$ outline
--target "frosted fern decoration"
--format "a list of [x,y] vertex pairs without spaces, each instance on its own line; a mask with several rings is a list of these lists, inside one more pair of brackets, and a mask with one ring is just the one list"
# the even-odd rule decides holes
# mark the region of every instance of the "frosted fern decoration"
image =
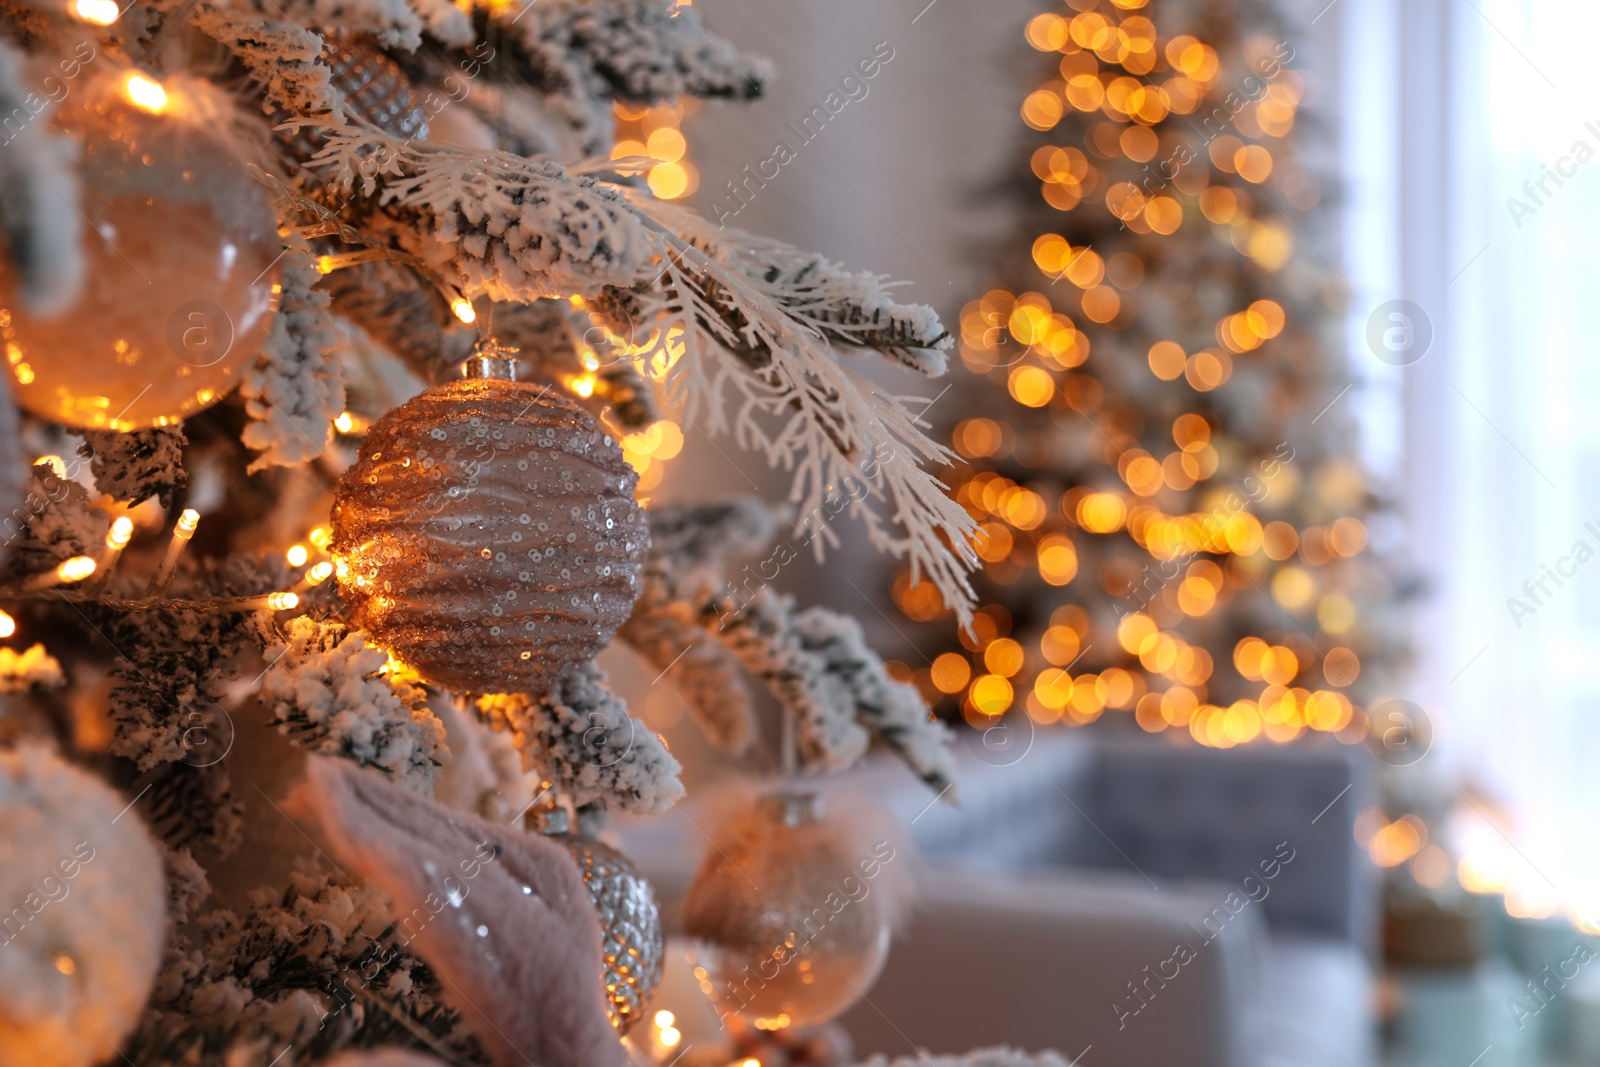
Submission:
[[[945,347],[950,339],[934,334],[932,312],[903,308],[893,315],[878,276],[815,270],[816,258],[778,243],[725,234],[715,246],[712,227],[688,212],[558,166],[511,155],[421,145],[346,127],[334,127],[314,165],[346,192],[360,191],[413,224],[397,233],[408,253],[466,296],[521,301],[557,296],[608,296],[613,327],[631,333],[629,351],[657,375],[676,414],[708,433],[731,433],[741,445],[794,472],[790,498],[819,559],[839,542],[823,504],[835,485],[859,482],[866,491],[851,494],[848,508],[879,548],[908,561],[914,578],[926,575],[964,623],[970,612],[973,520],[925,467],[955,462],[954,454],[927,436],[913,401],[888,396],[840,360],[830,337],[849,336],[854,346],[868,343],[873,334],[848,322],[875,307],[892,336]],[[939,351],[899,347],[908,363],[913,352],[928,371],[940,369]],[[631,290],[631,309],[615,304],[616,290]]]

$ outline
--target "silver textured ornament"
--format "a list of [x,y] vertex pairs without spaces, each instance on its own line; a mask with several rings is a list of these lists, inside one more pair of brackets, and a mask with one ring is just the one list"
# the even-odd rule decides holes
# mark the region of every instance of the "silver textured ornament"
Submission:
[[638,480],[617,443],[591,415],[551,386],[493,378],[471,378],[434,387],[385,414],[370,427],[355,462],[340,479],[332,515],[333,547],[340,590],[356,624],[434,685],[465,693],[544,693],[573,666],[594,658],[628,617],[642,588],[640,572],[649,543],[648,525],[632,494]]
[[426,140],[428,133],[427,116],[417,91],[399,65],[368,38],[328,38],[321,58],[331,68],[331,82],[343,95],[346,106],[358,115],[392,136],[407,140]]
[[663,973],[665,945],[658,904],[652,887],[620,852],[596,840],[558,832],[550,837],[567,848],[577,863],[599,917],[602,934],[602,977],[610,1019],[620,1033],[625,1033],[642,1017]]

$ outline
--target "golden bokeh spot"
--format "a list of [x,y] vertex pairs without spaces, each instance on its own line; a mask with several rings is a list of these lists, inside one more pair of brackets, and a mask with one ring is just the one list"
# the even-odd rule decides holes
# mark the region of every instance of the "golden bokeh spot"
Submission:
[[1025,31],[1025,37],[1029,44],[1037,50],[1043,52],[1058,51],[1068,42],[1068,22],[1056,13],[1044,13],[1036,16],[1028,22]]
[[1085,529],[1093,533],[1106,534],[1114,532],[1122,526],[1126,517],[1126,508],[1122,499],[1114,493],[1096,492],[1085,495],[1079,502],[1077,508],[1077,522]]
[[989,644],[984,653],[984,665],[991,673],[1007,678],[1014,676],[1022,669],[1025,659],[1025,654],[1021,645],[1011,638],[999,638]]
[[1228,740],[1236,744],[1243,744],[1254,740],[1261,733],[1262,721],[1258,708],[1249,700],[1239,700],[1232,705],[1222,714],[1223,730]]
[[1067,101],[1077,110],[1084,112],[1091,112],[1099,110],[1105,101],[1105,89],[1098,75],[1091,73],[1080,73],[1067,78],[1064,94]]
[[1006,493],[1003,506],[1003,517],[1011,526],[1021,530],[1033,530],[1041,524],[1049,511],[1041,495],[1031,489],[1019,488]]
[[1142,190],[1134,182],[1124,181],[1113,184],[1107,191],[1105,201],[1107,208],[1113,215],[1127,223],[1141,215],[1148,199]]
[[1269,339],[1277,336],[1286,325],[1286,315],[1281,305],[1271,300],[1258,300],[1251,304],[1248,310],[1253,327],[1263,338]]
[[1249,513],[1239,513],[1230,517],[1223,530],[1223,534],[1229,551],[1239,556],[1249,556],[1262,547],[1264,539],[1264,532],[1258,519]]
[[1317,595],[1316,583],[1307,570],[1297,566],[1290,566],[1280,569],[1273,577],[1271,586],[1274,599],[1285,608],[1291,611],[1298,611],[1310,605]]
[[1262,670],[1264,659],[1270,647],[1258,637],[1250,636],[1242,639],[1236,644],[1233,655],[1235,668],[1242,677],[1256,681],[1262,680]]
[[1235,152],[1232,162],[1233,168],[1246,180],[1254,184],[1262,184],[1271,175],[1273,168],[1273,159],[1271,153],[1265,148],[1259,145],[1244,145]]
[[1111,286],[1098,285],[1082,293],[1082,309],[1085,316],[1096,323],[1108,323],[1116,317],[1121,308],[1121,298]]
[[1033,694],[1044,707],[1054,709],[1064,709],[1073,696],[1074,684],[1072,677],[1064,670],[1052,668],[1041,671],[1034,681]]
[[1172,381],[1184,374],[1187,366],[1187,357],[1182,347],[1171,341],[1158,341],[1151,346],[1148,353],[1148,363],[1153,373],[1163,380]]
[[999,716],[1010,708],[1014,696],[1012,684],[1005,678],[992,674],[981,675],[973,684],[968,694],[970,702],[975,709],[984,715],[992,717]]
[[663,163],[675,163],[682,160],[687,150],[687,142],[680,130],[672,127],[662,127],[650,133],[646,145],[647,154]]
[[1131,491],[1138,495],[1146,497],[1153,496],[1161,490],[1164,484],[1162,466],[1160,462],[1147,455],[1133,457],[1128,463],[1123,476]]
[[1283,521],[1272,521],[1263,529],[1263,547],[1268,558],[1277,561],[1287,560],[1293,556],[1298,549],[1299,543],[1299,535],[1293,526]]
[[1367,533],[1365,525],[1358,519],[1351,517],[1342,517],[1330,525],[1328,532],[1328,544],[1333,553],[1340,556],[1349,557],[1359,554],[1367,545]]
[[948,694],[958,693],[965,689],[971,675],[971,667],[965,656],[952,652],[946,652],[936,657],[931,666],[930,673],[934,686],[941,692]]
[[1049,585],[1060,586],[1069,583],[1076,576],[1078,569],[1078,555],[1070,539],[1062,534],[1050,534],[1042,538],[1038,547],[1037,561],[1040,577]]
[[1293,254],[1293,237],[1289,230],[1281,226],[1274,224],[1259,227],[1250,235],[1246,252],[1259,266],[1268,271],[1277,271],[1285,265]]
[[1227,353],[1213,349],[1206,349],[1189,357],[1185,369],[1185,376],[1192,388],[1203,392],[1212,390],[1223,384],[1232,376],[1232,362]]
[[1055,394],[1054,380],[1049,372],[1039,367],[1023,365],[1012,369],[1008,379],[1008,389],[1014,399],[1025,406],[1038,408],[1048,404]]
[[1144,208],[1144,220],[1151,230],[1162,235],[1169,235],[1175,232],[1181,225],[1183,217],[1182,207],[1178,200],[1167,196],[1157,196],[1149,201]]
[[987,562],[996,563],[1009,558],[1013,545],[1013,536],[1009,528],[1004,523],[992,521],[979,525],[979,535],[975,541],[975,547],[979,556]]
[[1135,721],[1142,730],[1149,733],[1160,733],[1168,727],[1168,723],[1162,713],[1162,699],[1159,694],[1147,693],[1139,699],[1134,715]]
[[1194,691],[1182,686],[1175,686],[1162,694],[1160,698],[1160,714],[1169,725],[1182,727],[1189,724],[1199,707],[1199,701]]
[[1349,598],[1339,593],[1330,593],[1322,598],[1318,605],[1317,614],[1319,624],[1325,632],[1336,635],[1342,635],[1348,632],[1356,622],[1357,614],[1355,606]]
[[1040,638],[1040,651],[1047,661],[1058,666],[1070,664],[1078,655],[1081,647],[1081,641],[1076,630],[1064,625],[1051,625]]
[[1237,136],[1230,134],[1223,134],[1213,139],[1208,146],[1209,155],[1214,165],[1223,171],[1231,173],[1235,171],[1235,160],[1239,152],[1244,146],[1243,141]]
[[1135,612],[1124,616],[1120,621],[1117,628],[1117,640],[1125,651],[1131,654],[1140,654],[1148,643],[1158,635],[1158,628],[1155,622],[1147,615]]
[[1025,98],[1021,108],[1021,115],[1025,123],[1031,128],[1038,131],[1047,131],[1057,125],[1063,116],[1065,108],[1062,97],[1051,88],[1041,88],[1031,93]]
[[1061,274],[1076,286],[1082,289],[1087,289],[1099,285],[1104,278],[1106,272],[1104,260],[1089,247],[1074,249],[1069,248],[1056,273]]
[[1145,163],[1154,157],[1159,148],[1159,140],[1156,134],[1146,126],[1132,125],[1122,131],[1119,141],[1123,154],[1135,162]]
[[938,590],[931,581],[925,580],[912,584],[908,571],[903,571],[895,577],[892,589],[892,595],[897,607],[910,619],[921,622],[931,621],[940,617],[946,613],[946,607]]
[[1270,646],[1261,657],[1261,678],[1274,685],[1288,685],[1299,672],[1300,667],[1298,659],[1292,650],[1284,646]]
[[1225,186],[1210,186],[1199,194],[1198,202],[1204,216],[1213,223],[1220,225],[1228,224],[1240,210],[1239,202],[1233,190]]
[[996,455],[1000,450],[1004,440],[1002,428],[997,422],[986,418],[974,418],[957,423],[953,436],[953,443],[960,454],[968,458],[984,458]]
[[1329,684],[1339,688],[1349,687],[1358,677],[1361,667],[1358,656],[1351,649],[1340,646],[1330,650],[1324,658],[1322,667],[1324,677]]

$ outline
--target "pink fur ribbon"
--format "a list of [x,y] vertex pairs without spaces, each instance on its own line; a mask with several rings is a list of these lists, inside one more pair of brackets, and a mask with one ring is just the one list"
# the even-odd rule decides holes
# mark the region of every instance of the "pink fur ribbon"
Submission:
[[545,838],[444,807],[339,759],[312,756],[308,761],[308,784],[296,807],[319,819],[337,860],[380,888],[394,901],[398,939],[419,954],[440,978],[446,995],[487,1049],[496,1067],[626,1067],[626,1053],[606,1014],[600,981],[601,937],[598,919],[578,869],[563,848]]

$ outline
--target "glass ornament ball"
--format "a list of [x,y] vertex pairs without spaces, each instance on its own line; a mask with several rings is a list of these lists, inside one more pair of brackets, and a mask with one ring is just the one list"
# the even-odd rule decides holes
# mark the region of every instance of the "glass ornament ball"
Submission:
[[[175,96],[150,99],[145,81],[59,114],[54,123],[82,142],[77,163],[83,275],[78,293],[62,308],[43,311],[26,306],[16,276],[0,261],[0,334],[19,405],[43,419],[81,428],[129,430],[172,424],[219,401],[234,387],[271,330],[281,290],[278,263],[283,247],[269,200],[242,160]],[[158,111],[136,106],[129,93]]]
[[891,921],[884,893],[858,890],[865,883],[853,877],[858,855],[821,814],[821,799],[815,793],[797,792],[763,796],[726,826],[696,874],[685,901],[685,931],[693,941],[693,957],[700,986],[722,1015],[734,1015],[762,1030],[817,1026],[836,1018],[855,1003],[877,978],[890,949]]

